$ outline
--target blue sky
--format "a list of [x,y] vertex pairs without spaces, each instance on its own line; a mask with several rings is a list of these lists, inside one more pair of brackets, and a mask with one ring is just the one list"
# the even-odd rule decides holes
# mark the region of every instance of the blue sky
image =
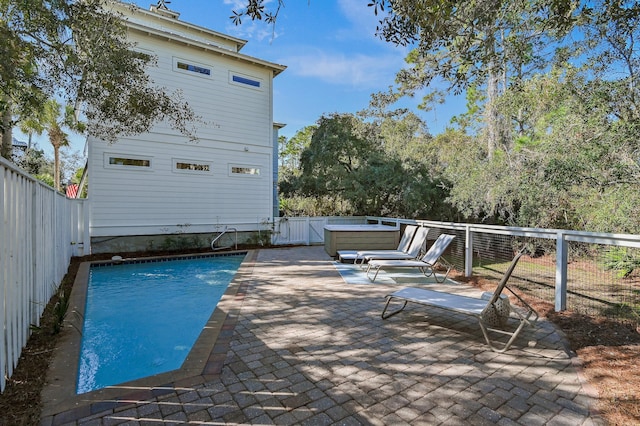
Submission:
[[[336,112],[356,112],[367,107],[372,93],[384,91],[393,84],[396,72],[403,67],[408,49],[384,42],[374,35],[379,19],[367,5],[368,0],[286,0],[275,27],[265,23],[246,19],[241,26],[235,26],[229,18],[233,9],[241,8],[242,0],[172,0],[168,7],[180,13],[181,20],[240,38],[248,41],[242,53],[287,66],[286,70],[274,79],[274,121],[287,124],[279,133],[289,138],[305,126],[314,124],[321,115]],[[420,98],[404,100],[400,105],[408,107],[424,119],[433,135],[440,133],[448,123],[451,117],[464,111],[464,100],[459,98],[451,100],[434,111],[420,112],[416,107]],[[72,149],[80,151],[84,146],[84,137],[73,137]],[[51,150],[45,135],[35,140],[48,154]],[[147,0],[134,0],[135,4],[146,9],[157,1]],[[269,5],[274,5],[277,0],[271,0]]]

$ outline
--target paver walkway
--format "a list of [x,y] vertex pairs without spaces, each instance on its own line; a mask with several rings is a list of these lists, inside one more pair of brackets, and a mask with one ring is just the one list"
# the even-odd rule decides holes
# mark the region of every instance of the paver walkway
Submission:
[[[577,368],[565,349],[565,341],[550,323],[541,321],[535,331],[526,331],[506,354],[492,353],[485,344],[476,322],[470,317],[432,309],[427,320],[425,308],[415,305],[386,321],[380,318],[385,295],[400,286],[391,284],[357,285],[345,284],[321,246],[260,250],[247,278],[235,299],[235,308],[227,310],[227,326],[222,329],[214,352],[225,351],[212,359],[221,359],[219,373],[205,370],[199,380],[186,380],[131,397],[94,402],[89,410],[79,407],[59,413],[48,406],[41,425],[184,425],[256,424],[361,425],[586,425],[605,424],[590,411],[594,400],[590,387],[582,382]],[[539,342],[534,348],[527,345],[533,334]]]

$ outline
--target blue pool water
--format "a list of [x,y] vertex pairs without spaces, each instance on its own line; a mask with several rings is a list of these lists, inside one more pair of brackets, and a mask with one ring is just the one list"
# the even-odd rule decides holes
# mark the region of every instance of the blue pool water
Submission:
[[77,385],[78,394],[180,368],[190,350],[244,259],[244,255],[234,255],[103,266],[91,268],[87,293]]

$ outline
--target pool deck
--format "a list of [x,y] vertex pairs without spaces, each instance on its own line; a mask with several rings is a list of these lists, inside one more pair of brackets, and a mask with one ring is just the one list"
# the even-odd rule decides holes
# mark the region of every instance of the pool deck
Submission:
[[[579,360],[569,353],[565,337],[550,323],[542,319],[535,329],[525,329],[511,349],[502,355],[487,348],[477,323],[472,317],[410,304],[403,313],[383,321],[380,316],[386,294],[407,285],[387,283],[346,284],[322,246],[267,249],[250,252],[182,371],[67,399],[59,378],[76,375],[74,363],[57,363],[48,377],[48,385],[42,394],[44,408],[40,425],[218,425],[222,424],[395,425],[597,425],[606,424],[593,410],[597,396],[593,388],[582,379]],[[464,286],[455,286],[456,292],[479,293]],[[56,358],[65,358],[64,348],[58,348]],[[434,284],[424,284],[430,288],[439,288]],[[78,333],[68,329],[63,333]]]

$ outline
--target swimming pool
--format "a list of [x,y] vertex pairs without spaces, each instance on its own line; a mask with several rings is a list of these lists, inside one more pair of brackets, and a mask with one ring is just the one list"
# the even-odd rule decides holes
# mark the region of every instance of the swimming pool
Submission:
[[138,262],[130,262],[105,266],[91,266],[87,291],[76,390],[78,394],[180,368],[190,350],[242,262],[245,254],[236,254]]

